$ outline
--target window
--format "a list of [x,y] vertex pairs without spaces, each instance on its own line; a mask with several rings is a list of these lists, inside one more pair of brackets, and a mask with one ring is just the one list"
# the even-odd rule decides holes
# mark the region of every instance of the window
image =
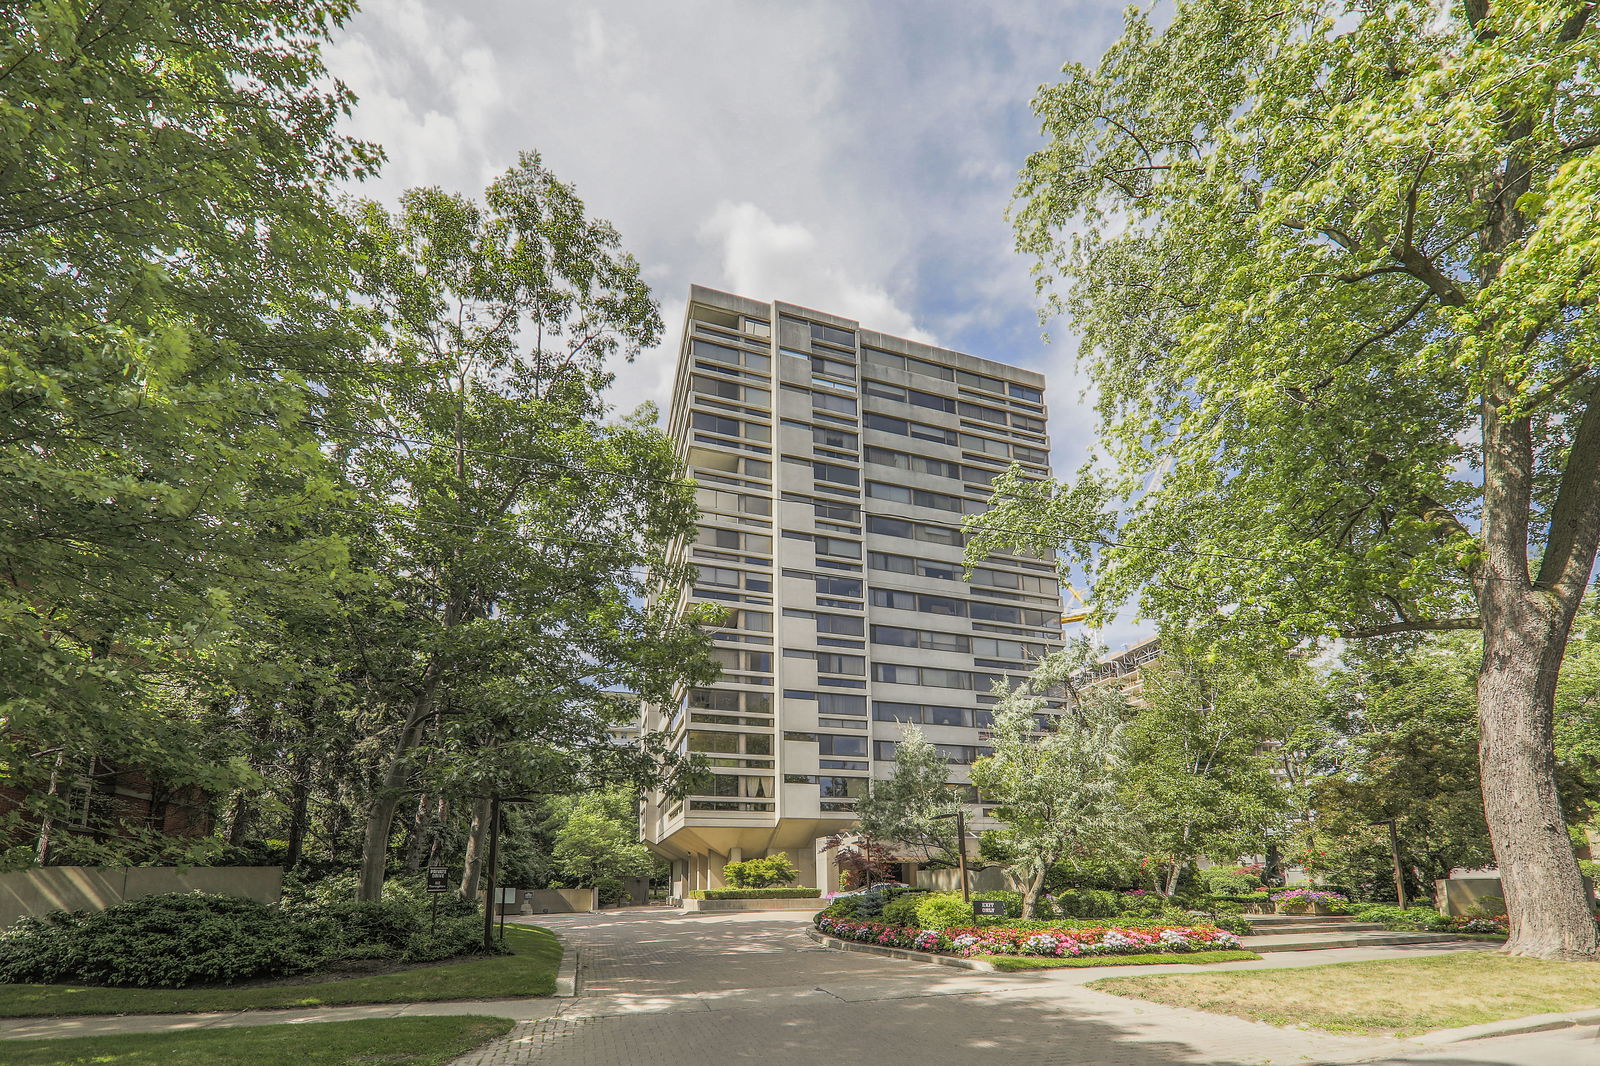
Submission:
[[764,373],[768,371],[770,366],[770,359],[766,356],[698,339],[692,341],[692,353],[695,359],[705,359],[734,366],[742,366]]
[[738,753],[740,736],[736,733],[690,729],[687,736],[688,750],[695,752],[720,753]]
[[813,537],[817,555],[855,559],[859,559],[863,556],[860,542],[819,535]]
[[964,371],[957,371],[955,377],[958,384],[969,387],[996,393],[1005,393],[1001,380]]
[[962,417],[979,419],[980,420],[1003,425],[1008,421],[1006,412],[985,406],[962,401],[959,406],[959,412]]
[[1010,416],[1012,426],[1027,432],[1042,434],[1045,430],[1045,422],[1041,419],[1014,413]]
[[812,339],[851,348],[855,347],[855,333],[846,330],[813,322],[809,324]]
[[818,734],[819,755],[842,757],[865,757],[867,753],[867,738],[863,736],[839,734]]
[[914,536],[915,524],[906,520],[889,518],[878,516],[868,516],[866,522],[867,532],[872,533],[903,538],[910,538]]
[[855,398],[836,395],[821,391],[814,391],[812,395],[813,407],[820,410],[855,415],[857,408]]
[[815,652],[818,673],[836,674],[861,676],[865,674],[865,657],[831,652]]
[[841,378],[847,381],[853,381],[855,374],[855,369],[852,364],[814,355],[810,359],[811,370],[813,374],[823,377]]
[[950,398],[915,390],[908,390],[908,400],[914,406],[948,413],[956,411],[956,401]]
[[693,428],[698,431],[718,434],[723,436],[736,437],[742,436],[751,440],[770,441],[770,429],[765,425],[753,422],[742,422],[737,419],[697,411],[692,413],[691,423]]
[[859,474],[857,470],[851,468],[820,462],[812,462],[813,475],[819,480],[840,484],[854,486],[859,484]]
[[865,717],[867,710],[867,701],[864,696],[835,693],[817,693],[819,715],[840,715],[858,717]]
[[1008,390],[1010,397],[1034,403],[1042,403],[1042,391],[1036,388],[1014,383],[1008,383]]
[[868,481],[866,488],[867,496],[871,498],[883,499],[896,502],[909,504],[912,500],[912,490],[907,487]]
[[820,796],[834,798],[858,798],[866,794],[868,778],[862,777],[826,776],[818,778]]
[[817,595],[838,596],[860,598],[863,593],[863,582],[859,579],[848,579],[819,575],[814,578]]
[[814,444],[845,451],[855,451],[858,445],[858,438],[856,434],[839,429],[823,426],[814,426],[812,430],[812,439]]
[[864,620],[858,616],[825,614],[817,613],[816,620],[818,633],[825,633],[844,636],[864,636]]
[[866,428],[901,435],[909,435],[909,424],[906,420],[889,417],[871,412],[867,412],[862,420]]

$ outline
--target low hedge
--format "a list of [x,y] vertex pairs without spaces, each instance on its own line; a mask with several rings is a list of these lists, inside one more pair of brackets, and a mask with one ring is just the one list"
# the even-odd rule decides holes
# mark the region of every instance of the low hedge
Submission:
[[818,900],[822,894],[821,888],[697,888],[690,895],[690,900]]

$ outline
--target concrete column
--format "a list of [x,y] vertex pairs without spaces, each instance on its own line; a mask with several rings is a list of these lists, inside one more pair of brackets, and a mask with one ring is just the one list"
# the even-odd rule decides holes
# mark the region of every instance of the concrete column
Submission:
[[742,847],[734,847],[730,849],[728,860],[730,862],[738,862],[743,861],[744,856]]

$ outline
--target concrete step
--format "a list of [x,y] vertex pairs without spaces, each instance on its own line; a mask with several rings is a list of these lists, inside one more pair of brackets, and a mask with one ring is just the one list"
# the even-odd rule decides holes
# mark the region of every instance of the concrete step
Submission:
[[1452,935],[1417,932],[1325,932],[1290,934],[1254,935],[1242,938],[1242,946],[1248,950],[1264,953],[1271,952],[1324,950],[1333,948],[1376,947],[1455,942],[1459,942],[1461,938]]
[[1271,925],[1250,925],[1250,936],[1276,936],[1280,933],[1361,933],[1382,928],[1378,922],[1277,922]]

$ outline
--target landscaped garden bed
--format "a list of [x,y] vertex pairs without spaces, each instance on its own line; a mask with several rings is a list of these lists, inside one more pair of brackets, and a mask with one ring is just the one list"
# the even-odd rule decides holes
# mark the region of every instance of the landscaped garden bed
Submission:
[[930,929],[834,917],[819,914],[815,922],[819,932],[842,940],[965,958],[997,956],[1049,959],[1073,959],[1126,956],[1162,956],[1161,961],[1185,961],[1183,957],[1198,952],[1239,951],[1241,941],[1232,933],[1210,926],[1175,927],[1157,925],[1139,928],[1107,926],[1103,924],[1002,921],[989,924]]

